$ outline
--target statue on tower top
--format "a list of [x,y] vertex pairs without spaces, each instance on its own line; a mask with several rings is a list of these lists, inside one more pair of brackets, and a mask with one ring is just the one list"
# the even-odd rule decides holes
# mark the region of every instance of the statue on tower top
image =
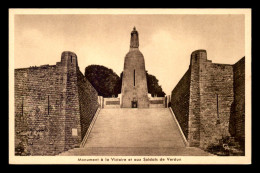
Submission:
[[130,48],[138,48],[139,46],[139,42],[138,33],[135,26],[134,25],[133,31],[131,33]]

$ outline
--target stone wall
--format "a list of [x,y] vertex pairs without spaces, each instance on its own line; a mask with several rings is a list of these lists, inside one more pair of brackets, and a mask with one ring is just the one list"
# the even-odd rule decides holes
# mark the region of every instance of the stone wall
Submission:
[[80,115],[81,129],[81,135],[82,139],[83,139],[88,129],[97,110],[99,106],[98,99],[98,94],[97,92],[91,84],[82,73],[78,70],[78,76],[77,74],[78,80],[78,89],[79,101],[80,111],[81,117]]
[[[188,140],[190,146],[200,147],[206,149],[209,145],[218,143],[223,137],[230,136],[230,130],[237,134],[243,134],[243,124],[244,126],[243,109],[244,103],[242,98],[245,91],[243,87],[243,82],[244,80],[243,75],[242,60],[233,66],[226,64],[217,64],[207,60],[207,54],[205,50],[197,50],[192,53],[189,70],[188,70],[172,92],[171,101],[172,108],[183,131]],[[238,112],[234,119],[237,119],[231,129],[230,124],[234,123],[231,120],[233,107]]]
[[234,85],[233,83],[234,89],[234,103],[232,107],[232,113],[230,119],[230,134],[235,137],[242,147],[244,147],[245,133],[245,57],[244,57],[236,63],[233,67],[234,79]]
[[234,99],[233,90],[233,69],[231,65],[215,64],[208,62],[202,70],[201,79],[200,78],[201,83],[200,94],[200,147],[207,148],[209,144],[218,143],[222,137],[230,136],[229,131],[229,122],[231,111],[231,106]]
[[179,123],[186,138],[187,138],[188,134],[188,128],[189,108],[190,90],[190,71],[190,67],[178,83],[172,92],[171,97],[171,107]]
[[61,79],[60,74],[56,70],[56,66],[42,66],[42,67],[22,69],[15,70],[15,138],[16,148],[18,147],[24,148],[25,152],[31,155],[46,155],[53,154],[57,151],[63,151],[65,144],[65,117],[59,113],[61,105],[59,102],[63,99],[56,92],[62,89],[60,85]]
[[[15,69],[15,151],[16,155],[54,155],[72,148],[79,146],[88,122],[91,121],[91,117],[98,104],[97,103],[97,95],[92,86],[92,90],[88,82],[83,79],[77,65],[77,58],[75,54],[71,52],[62,52],[61,61],[54,65],[46,65],[38,67],[34,67],[19,69]],[[93,108],[88,111],[84,111],[80,105],[88,104],[90,101]],[[89,121],[82,121],[82,119],[86,119],[87,116]],[[87,97],[87,99],[81,99]]]
[[219,64],[215,64],[208,60],[207,59],[207,54],[205,50],[197,50],[192,53],[191,60],[191,81],[190,96],[191,94],[190,103],[189,123],[190,125],[189,129],[189,134],[188,138],[190,146],[198,146],[202,148],[207,148],[209,144],[218,143],[220,139],[224,136],[229,136],[228,128],[229,124],[229,119],[231,111],[231,105],[234,99],[233,94],[233,69],[232,65]]
[[104,98],[104,108],[120,108],[120,98]]

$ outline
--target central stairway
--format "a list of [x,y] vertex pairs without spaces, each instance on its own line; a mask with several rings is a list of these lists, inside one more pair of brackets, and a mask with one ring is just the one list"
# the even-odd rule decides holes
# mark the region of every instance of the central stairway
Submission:
[[209,154],[197,148],[189,147],[185,147],[185,141],[181,134],[181,132],[169,108],[132,109],[124,108],[122,109],[101,109],[91,131],[83,148],[76,148],[60,154],[62,156],[78,156],[82,155],[93,156],[101,155],[120,156],[139,156],[152,155],[156,156],[163,155],[171,155],[180,156],[187,155],[191,156],[196,155],[209,155]]

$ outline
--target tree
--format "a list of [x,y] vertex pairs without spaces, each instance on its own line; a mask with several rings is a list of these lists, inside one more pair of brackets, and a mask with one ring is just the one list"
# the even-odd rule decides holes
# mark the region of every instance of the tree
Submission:
[[149,93],[153,96],[157,95],[159,97],[164,97],[166,95],[162,89],[163,88],[159,85],[158,81],[159,82],[157,78],[153,75],[149,74],[147,70],[146,72],[147,80],[148,93]]
[[[120,77],[111,69],[108,68],[104,66],[98,65],[91,65],[85,68],[85,76],[92,85],[96,90],[100,96],[107,97],[112,97],[112,95],[118,96],[121,92],[123,73],[123,71],[120,75]],[[165,94],[158,82],[159,82],[157,78],[153,75],[149,74],[146,70],[147,81],[148,93],[149,93],[153,96],[157,95],[159,97],[163,97],[166,95]]]
[[113,70],[103,66],[99,65],[91,65],[85,68],[85,76],[92,85],[96,90],[100,96],[107,97],[112,97],[112,95],[113,95],[117,96],[120,92],[121,94],[121,87],[120,78]]

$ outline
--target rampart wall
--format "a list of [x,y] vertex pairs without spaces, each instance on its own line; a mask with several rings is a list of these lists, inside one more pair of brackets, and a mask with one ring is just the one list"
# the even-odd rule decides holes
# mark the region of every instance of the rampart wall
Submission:
[[79,147],[81,141],[93,117],[98,106],[97,97],[97,93],[88,81],[84,78],[83,74],[79,71],[76,54],[69,52],[62,52],[61,61],[52,66],[48,65],[19,69],[15,69],[15,151],[16,155],[54,155],[72,148]]
[[[173,90],[171,98],[171,106],[184,133],[188,140],[190,146],[197,146],[206,149],[209,145],[220,142],[218,141],[224,137],[230,136],[230,130],[235,129],[240,129],[233,133],[239,134],[242,128],[238,127],[244,125],[243,121],[244,117],[242,112],[244,103],[241,98],[245,92],[242,80],[244,81],[243,74],[243,70],[241,69],[243,62],[234,65],[212,63],[211,61],[207,60],[207,54],[205,50],[197,50],[192,53],[191,56],[190,66],[188,70]],[[235,110],[239,112],[235,119],[238,119],[233,127],[230,127],[232,114],[232,110],[233,104]]]
[[230,127],[230,131],[231,135],[235,137],[240,143],[240,145],[244,147],[245,133],[245,57],[244,57],[236,63],[233,67],[233,72],[234,82],[233,87],[234,85],[234,103],[232,109],[232,115],[230,118],[230,123],[231,121]]
[[189,109],[190,89],[190,83],[191,73],[190,68],[189,68],[181,79],[176,86],[172,92],[171,101],[171,106],[177,119],[181,127],[186,138],[187,138],[188,135]]

